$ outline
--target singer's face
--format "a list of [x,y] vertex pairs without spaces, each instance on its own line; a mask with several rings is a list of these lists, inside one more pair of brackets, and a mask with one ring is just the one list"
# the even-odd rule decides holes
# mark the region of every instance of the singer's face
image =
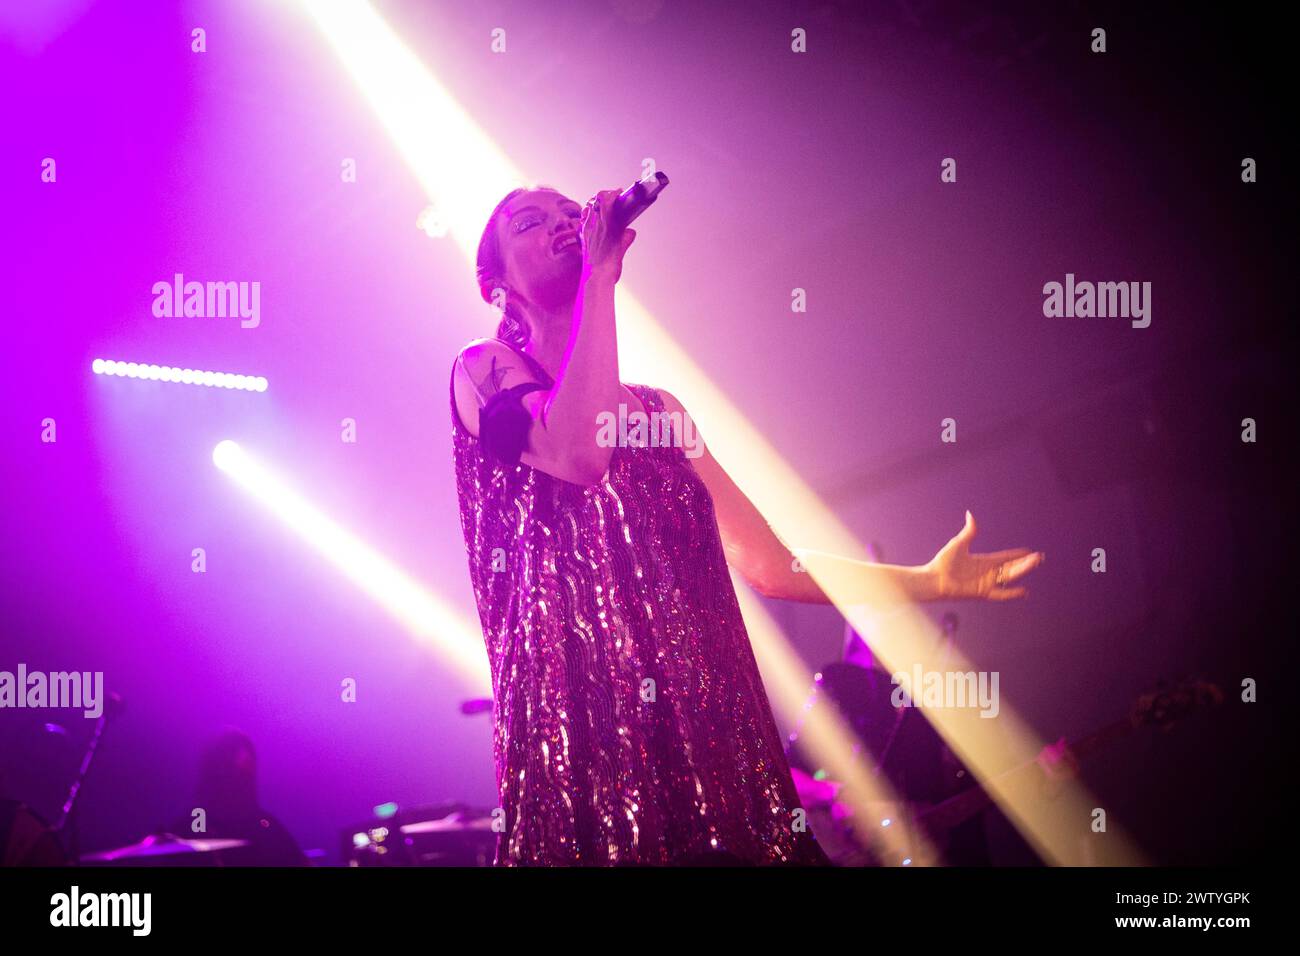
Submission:
[[511,287],[520,291],[531,301],[549,307],[563,305],[576,297],[582,262],[582,253],[578,238],[582,208],[575,202],[552,190],[532,190],[515,197],[502,211],[497,224],[499,244],[506,269],[506,280]]

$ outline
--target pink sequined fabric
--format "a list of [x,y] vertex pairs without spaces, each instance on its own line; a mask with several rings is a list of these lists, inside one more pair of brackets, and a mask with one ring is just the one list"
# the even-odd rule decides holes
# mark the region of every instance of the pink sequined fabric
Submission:
[[[754,864],[825,864],[826,858],[800,820],[797,795],[728,573],[710,495],[679,446],[616,447],[608,474],[599,486],[586,489],[521,464],[511,468],[485,456],[456,411],[453,386],[451,411],[458,496],[470,572],[490,662],[494,700],[494,756],[505,829],[498,839],[497,865],[689,864],[731,860]],[[665,408],[655,388],[628,385],[651,413]]]

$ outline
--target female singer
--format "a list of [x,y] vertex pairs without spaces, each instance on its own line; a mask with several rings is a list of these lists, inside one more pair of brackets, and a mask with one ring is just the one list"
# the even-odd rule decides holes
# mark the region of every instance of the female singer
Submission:
[[[505,827],[496,854],[497,865],[704,864],[822,864],[827,860],[802,822],[798,798],[726,567],[730,564],[762,595],[798,601],[830,603],[810,574],[795,572],[791,554],[707,449],[689,459],[678,441],[611,447],[596,424],[601,413],[617,415],[620,403],[633,413],[687,412],[669,391],[620,381],[613,291],[635,232],[608,226],[617,190],[603,190],[583,207],[548,186],[511,191],[487,221],[476,259],[481,296],[503,311],[495,338],[471,341],[453,363],[450,399],[458,496],[472,580],[491,667],[494,703],[494,757]],[[971,597],[1000,600],[1024,594],[1014,583],[1042,560],[1027,548],[979,556],[968,553],[975,526],[968,513],[966,527],[923,567],[905,567],[844,560],[835,571],[873,593],[886,582],[910,601]]]

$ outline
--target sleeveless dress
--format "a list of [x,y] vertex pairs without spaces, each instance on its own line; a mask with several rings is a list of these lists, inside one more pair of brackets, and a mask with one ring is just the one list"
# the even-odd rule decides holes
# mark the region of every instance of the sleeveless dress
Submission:
[[[678,442],[615,447],[605,479],[588,489],[519,463],[511,467],[488,453],[459,419],[452,376],[451,410],[457,491],[472,583],[489,659],[493,689],[494,757],[503,823],[494,860],[497,865],[827,864],[827,860],[806,825],[729,575],[710,495]],[[655,388],[628,384],[652,415],[665,407]],[[551,381],[529,356],[518,352],[541,381]]]

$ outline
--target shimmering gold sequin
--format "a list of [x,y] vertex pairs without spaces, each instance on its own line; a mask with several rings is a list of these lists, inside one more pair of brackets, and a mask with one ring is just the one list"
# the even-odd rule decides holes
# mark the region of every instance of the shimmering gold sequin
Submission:
[[[593,489],[565,482],[523,464],[511,468],[485,456],[457,413],[452,391],[453,444],[460,511],[472,581],[490,662],[494,697],[494,760],[505,824],[496,852],[497,865],[682,864],[720,851],[750,864],[827,862],[797,813],[798,800],[726,566],[711,496],[680,448],[649,445],[615,448],[606,479]],[[661,397],[651,386],[628,385],[651,412],[664,410]],[[494,554],[504,555],[504,570],[492,571]]]

